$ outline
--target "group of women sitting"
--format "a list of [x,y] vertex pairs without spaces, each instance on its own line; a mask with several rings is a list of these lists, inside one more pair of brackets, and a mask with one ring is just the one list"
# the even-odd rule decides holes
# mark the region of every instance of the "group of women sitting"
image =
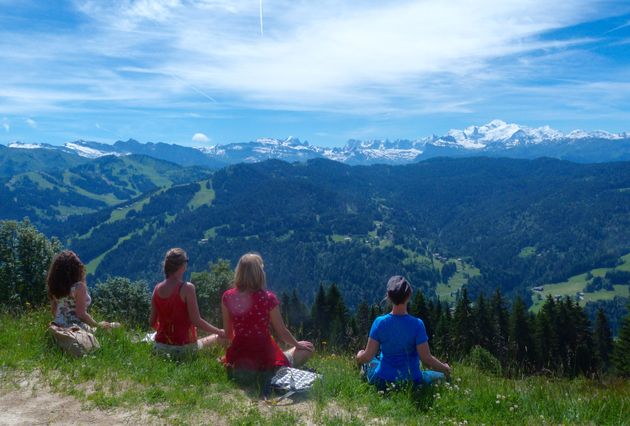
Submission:
[[[233,372],[271,372],[282,366],[297,367],[304,364],[313,354],[315,348],[311,342],[297,340],[287,328],[280,313],[279,301],[275,294],[267,289],[263,261],[260,255],[253,253],[244,254],[238,262],[232,287],[222,295],[221,307],[224,330],[204,321],[200,314],[194,285],[184,280],[188,259],[186,252],[178,247],[167,251],[164,261],[164,279],[154,287],[151,303],[150,325],[156,330],[154,348],[158,352],[177,356],[215,345],[221,345],[227,348],[222,362]],[[393,307],[391,312],[377,318],[372,325],[366,347],[358,352],[356,358],[368,380],[380,389],[385,389],[389,383],[405,381],[419,386],[442,379],[450,374],[451,367],[431,355],[423,321],[408,314],[407,305],[412,293],[412,286],[402,276],[393,276],[387,284],[387,296]],[[85,267],[73,251],[63,251],[56,256],[50,267],[47,284],[55,324],[62,327],[79,326],[91,332],[95,327],[108,328],[117,327],[117,323],[97,322],[86,312],[91,300],[85,280]],[[271,335],[271,328],[279,340],[287,344],[288,350],[282,351]],[[198,338],[197,328],[204,330],[208,337]],[[424,365],[437,371],[421,371],[420,359]]]

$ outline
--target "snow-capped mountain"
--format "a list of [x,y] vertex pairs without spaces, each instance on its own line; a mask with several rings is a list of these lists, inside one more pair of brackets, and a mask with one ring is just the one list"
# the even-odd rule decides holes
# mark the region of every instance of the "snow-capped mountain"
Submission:
[[262,138],[252,141],[202,147],[187,147],[175,144],[157,143],[141,143],[132,139],[109,144],[79,140],[59,146],[13,142],[7,146],[14,149],[55,149],[89,158],[95,158],[106,155],[126,155],[137,154],[150,156],[188,166],[196,165],[214,168],[242,162],[256,162],[271,159],[278,159],[290,162],[303,161],[314,158],[325,158],[349,164],[403,164],[439,156],[500,156],[518,158],[552,157],[579,162],[597,162],[630,160],[630,136],[627,132],[616,134],[601,131],[589,132],[575,130],[565,134],[548,126],[533,128],[496,120],[481,126],[470,126],[464,129],[453,129],[441,136],[435,135],[414,140],[350,140],[342,147],[318,147],[294,137],[284,139]]
[[63,152],[75,154],[87,158],[96,158],[107,155],[122,155],[126,154],[113,149],[112,145],[105,144],[94,142],[79,140],[80,141],[67,142],[62,146],[58,146],[42,143],[23,143],[18,141],[12,142],[8,145],[9,148],[20,149],[41,149],[58,150]]

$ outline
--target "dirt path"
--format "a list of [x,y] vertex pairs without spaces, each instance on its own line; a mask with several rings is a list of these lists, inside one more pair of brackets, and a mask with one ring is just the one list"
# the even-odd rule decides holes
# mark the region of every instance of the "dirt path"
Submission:
[[126,424],[135,423],[146,424],[149,419],[144,416],[137,414],[120,412],[113,410],[86,409],[79,401],[69,396],[65,396],[52,392],[41,384],[34,385],[25,380],[19,383],[9,384],[0,388],[0,425],[93,425],[97,426],[104,425]]
[[[86,425],[95,426],[137,424],[144,425],[148,424],[152,425],[169,424],[168,418],[160,418],[141,410],[131,412],[123,409],[102,410],[83,403],[74,397],[55,392],[36,375],[16,374],[9,376],[0,374],[0,426],[33,425]],[[278,411],[284,411],[299,416],[299,424],[309,426],[321,423],[320,416],[325,415],[341,418],[350,418],[350,413],[331,403],[321,413],[316,409],[314,401],[304,395],[296,395],[277,405],[271,405],[256,399],[250,400],[249,405],[256,408],[264,415],[269,416]],[[229,422],[213,413],[196,413],[194,419],[187,419],[192,423],[219,426]]]

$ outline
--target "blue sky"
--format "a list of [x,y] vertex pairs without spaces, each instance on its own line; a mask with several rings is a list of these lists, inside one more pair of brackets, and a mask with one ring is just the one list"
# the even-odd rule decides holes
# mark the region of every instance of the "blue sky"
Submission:
[[500,119],[534,127],[549,125],[561,131],[601,129],[613,132],[630,131],[630,1],[581,0],[495,0],[353,1],[263,0],[262,27],[260,17],[260,0],[78,0],[74,1],[0,0],[0,144],[16,140],[58,144],[78,138],[106,142],[129,138],[200,146],[292,135],[322,146],[342,145],[347,139],[415,138]]

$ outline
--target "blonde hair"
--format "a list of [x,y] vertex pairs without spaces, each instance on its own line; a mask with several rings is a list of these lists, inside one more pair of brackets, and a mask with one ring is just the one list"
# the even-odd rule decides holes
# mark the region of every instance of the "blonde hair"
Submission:
[[256,253],[246,253],[245,255],[241,256],[236,267],[235,276],[233,284],[239,291],[257,291],[266,288],[266,279],[263,267],[264,266],[262,257]]
[[164,273],[167,278],[171,275],[175,273],[183,264],[188,262],[188,257],[186,253],[183,249],[179,248],[173,248],[168,250],[166,254],[164,259],[163,266]]

